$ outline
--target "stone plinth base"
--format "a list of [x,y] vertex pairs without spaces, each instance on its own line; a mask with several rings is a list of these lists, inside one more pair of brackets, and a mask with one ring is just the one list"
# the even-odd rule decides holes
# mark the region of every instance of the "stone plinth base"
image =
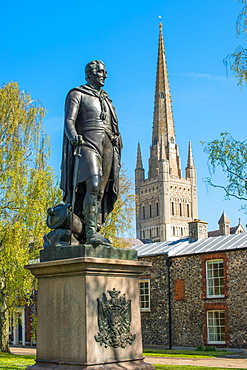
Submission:
[[88,257],[117,259],[130,260],[137,260],[138,258],[136,250],[128,248],[118,248],[110,246],[101,245],[94,247],[89,244],[79,244],[81,245],[63,246],[52,246],[46,247],[40,251],[40,261],[43,262],[55,260],[59,260],[75,258],[82,257]]
[[114,363],[102,364],[96,364],[92,365],[71,363],[61,363],[56,362],[56,363],[41,362],[37,361],[35,365],[26,368],[26,370],[82,370],[153,370],[155,369],[153,365],[146,363],[142,360],[130,361]]
[[44,370],[48,369],[65,370],[135,370],[154,369],[153,365],[147,364],[143,361],[139,297],[138,277],[151,263],[131,260],[127,260],[87,257],[74,258],[38,263],[26,267],[39,279],[38,302],[37,352],[36,364],[26,369],[33,370]]

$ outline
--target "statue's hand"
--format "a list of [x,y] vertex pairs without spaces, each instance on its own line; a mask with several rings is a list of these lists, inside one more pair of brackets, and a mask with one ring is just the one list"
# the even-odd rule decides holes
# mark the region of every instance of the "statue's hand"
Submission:
[[82,135],[75,135],[70,138],[70,143],[75,146],[83,144],[84,142]]

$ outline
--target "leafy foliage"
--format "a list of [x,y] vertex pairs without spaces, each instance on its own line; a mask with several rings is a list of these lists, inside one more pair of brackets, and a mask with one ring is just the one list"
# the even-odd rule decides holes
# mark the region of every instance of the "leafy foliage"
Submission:
[[24,269],[24,265],[38,257],[38,251],[42,245],[42,238],[47,229],[45,222],[46,210],[50,204],[57,203],[60,198],[60,191],[54,184],[54,173],[47,163],[49,156],[49,145],[48,138],[43,134],[42,121],[46,111],[37,101],[32,100],[28,92],[20,91],[18,83],[14,82],[5,85],[0,88],[0,299],[0,321],[3,317],[4,311],[8,311],[22,299],[26,299],[30,296],[33,278],[28,270]]
[[120,173],[120,181],[118,198],[114,206],[113,211],[109,215],[101,230],[102,234],[107,238],[111,240],[114,247],[121,247],[129,245],[121,239],[126,231],[130,232],[133,228],[133,220],[135,208],[135,197],[133,188],[133,184],[126,174],[126,170],[122,167]]
[[224,61],[226,65],[229,63],[237,78],[239,82],[239,85],[243,85],[244,82],[247,86],[247,44],[246,46],[247,38],[247,0],[238,0],[244,5],[237,19],[236,24],[236,33],[237,37],[243,36],[243,46],[241,45],[238,46],[233,53],[226,57]]
[[[221,139],[217,139],[210,142],[201,142],[204,146],[204,150],[208,155],[208,159],[211,176],[205,179],[206,183],[212,186],[224,189],[227,200],[230,197],[234,197],[240,200],[247,201],[247,151],[246,140],[242,142],[234,139],[230,134],[225,132],[220,134]],[[226,176],[227,182],[227,186],[217,185],[212,182],[212,177],[215,173],[217,167],[220,167]],[[246,206],[241,207],[246,209]]]

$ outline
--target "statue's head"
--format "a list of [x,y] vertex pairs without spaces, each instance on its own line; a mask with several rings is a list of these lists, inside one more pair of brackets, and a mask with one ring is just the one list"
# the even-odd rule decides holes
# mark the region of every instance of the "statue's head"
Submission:
[[105,65],[102,61],[98,60],[95,60],[88,63],[85,68],[85,77],[87,82],[98,88],[104,86],[105,79],[107,78],[106,66]]

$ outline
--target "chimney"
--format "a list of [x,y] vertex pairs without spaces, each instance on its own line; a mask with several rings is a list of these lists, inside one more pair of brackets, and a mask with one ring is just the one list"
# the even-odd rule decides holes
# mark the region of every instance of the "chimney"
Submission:
[[189,237],[191,243],[200,239],[203,239],[208,237],[208,223],[200,220],[196,220],[188,222],[189,228]]

